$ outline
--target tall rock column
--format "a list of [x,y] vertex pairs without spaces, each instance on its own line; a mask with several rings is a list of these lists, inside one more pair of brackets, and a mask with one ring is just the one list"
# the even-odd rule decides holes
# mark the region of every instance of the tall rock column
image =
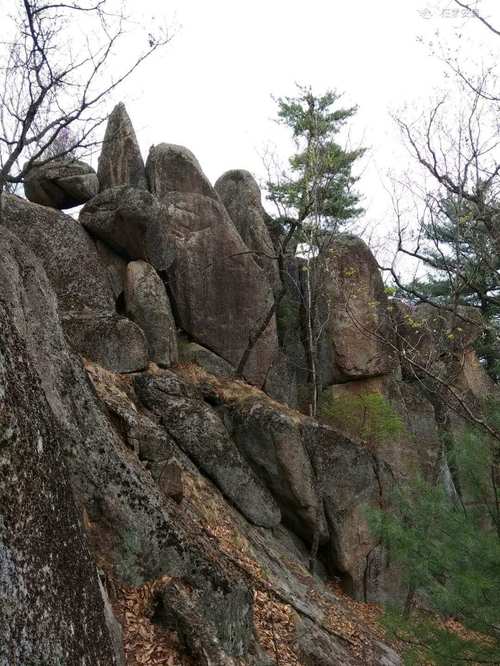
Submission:
[[[254,260],[193,154],[185,148],[169,144],[161,144],[151,149],[146,166],[147,177],[152,193],[157,195],[167,209],[170,232],[176,244],[176,259],[168,272],[168,284],[180,326],[195,340],[237,367],[253,336],[263,322],[273,303],[273,294],[262,270]],[[258,386],[262,386],[278,350],[275,318],[273,317],[253,348],[243,371],[245,378]]]
[[122,185],[139,188],[146,189],[146,182],[144,164],[134,129],[125,107],[124,103],[119,103],[113,110],[109,117],[103,143],[103,147],[98,164],[98,177],[101,191]]
[[232,170],[223,174],[216,182],[214,186],[240,235],[245,244],[253,254],[255,261],[265,272],[274,293],[278,292],[281,285],[279,274],[277,258],[273,243],[265,221],[266,214],[261,201],[261,194],[258,184],[250,173],[244,170]]
[[358,237],[346,234],[341,234],[332,239],[331,246],[320,259],[319,282],[317,286],[325,296],[316,326],[327,331],[327,338],[332,352],[333,364],[332,371],[333,383],[378,376],[391,373],[397,365],[392,343],[392,326],[389,314],[387,299],[377,263],[368,246]]

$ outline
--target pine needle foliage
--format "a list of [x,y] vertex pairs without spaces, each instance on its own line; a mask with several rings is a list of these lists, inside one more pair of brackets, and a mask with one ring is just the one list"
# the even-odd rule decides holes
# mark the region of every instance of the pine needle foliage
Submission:
[[336,231],[340,225],[359,216],[363,211],[360,205],[360,196],[354,188],[359,178],[353,174],[353,166],[366,150],[362,148],[348,150],[340,144],[339,134],[356,113],[358,107],[339,108],[340,95],[330,89],[322,95],[315,95],[310,87],[298,86],[297,95],[293,97],[283,97],[276,100],[278,107],[278,123],[287,127],[291,132],[296,151],[289,159],[289,168],[273,175],[267,184],[270,199],[281,213],[284,219],[289,218],[297,221],[301,225],[313,224],[325,231]]
[[[459,664],[500,664],[500,527],[498,483],[498,449],[484,434],[473,429],[464,429],[453,445],[449,454],[459,474],[461,486],[460,497],[454,496],[444,484],[433,485],[419,477],[411,485],[396,490],[390,503],[391,511],[373,510],[368,512],[371,527],[388,549],[391,559],[399,563],[403,579],[410,591],[405,608],[389,608],[384,620],[391,633],[408,645],[406,664],[434,664],[440,666],[453,666]],[[498,404],[493,404],[492,420],[498,419]]]

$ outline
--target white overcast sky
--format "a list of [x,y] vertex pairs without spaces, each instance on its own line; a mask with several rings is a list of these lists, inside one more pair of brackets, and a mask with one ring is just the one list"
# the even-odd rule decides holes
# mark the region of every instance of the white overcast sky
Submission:
[[[388,112],[407,106],[410,113],[423,109],[442,80],[443,68],[418,39],[422,35],[426,43],[438,26],[444,36],[451,35],[455,21],[422,17],[422,10],[436,8],[426,0],[256,0],[249,2],[233,0],[134,0],[130,3],[138,20],[147,25],[166,20],[175,29],[175,36],[162,55],[149,63],[120,91],[134,123],[145,157],[151,144],[165,141],[185,145],[195,153],[212,183],[227,169],[246,168],[260,180],[265,176],[261,156],[266,147],[275,145],[284,158],[292,151],[286,135],[273,121],[275,106],[271,96],[293,95],[295,82],[311,85],[318,94],[331,87],[344,93],[346,105],[357,104],[360,110],[352,124],[352,141],[370,148],[359,188],[365,196],[366,221],[383,229],[390,226],[388,203],[382,180],[388,169],[397,169],[406,158]],[[469,26],[463,31],[470,40],[469,47],[465,38],[460,42],[464,57],[482,60],[492,42],[487,31]],[[500,0],[483,0],[484,11],[500,25]],[[454,5],[448,0],[436,3],[441,8]]]

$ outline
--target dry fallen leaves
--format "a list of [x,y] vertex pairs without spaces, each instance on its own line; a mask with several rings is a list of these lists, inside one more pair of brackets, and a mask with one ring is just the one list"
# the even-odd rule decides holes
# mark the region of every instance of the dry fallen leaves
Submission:
[[184,651],[175,632],[170,631],[153,621],[153,617],[158,597],[162,590],[171,579],[165,576],[137,588],[122,586],[116,587],[117,596],[113,605],[115,614],[123,627],[124,646],[127,666],[194,666],[194,662]]

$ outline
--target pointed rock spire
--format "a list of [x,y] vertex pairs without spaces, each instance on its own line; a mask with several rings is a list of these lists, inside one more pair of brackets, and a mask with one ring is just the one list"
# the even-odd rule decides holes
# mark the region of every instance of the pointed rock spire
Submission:
[[106,129],[102,150],[98,164],[98,177],[100,184],[100,191],[117,186],[126,185],[143,189],[147,188],[144,164],[134,129],[129,116],[123,103],[119,103],[115,107],[109,117]]

